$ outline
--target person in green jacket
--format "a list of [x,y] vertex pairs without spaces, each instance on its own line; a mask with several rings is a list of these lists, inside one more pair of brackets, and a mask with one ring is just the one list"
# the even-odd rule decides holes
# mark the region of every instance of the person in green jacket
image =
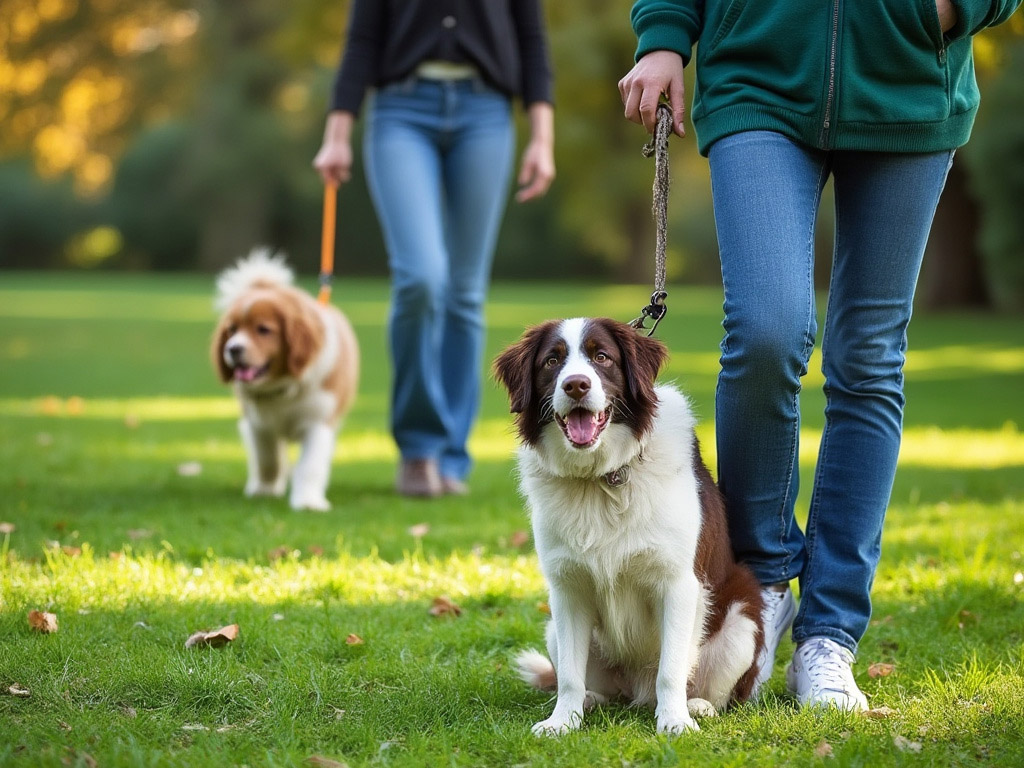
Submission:
[[[972,60],[972,37],[984,28],[1006,21],[1022,0],[636,0],[630,16],[638,41],[635,67],[618,83],[627,118],[654,131],[656,106],[664,95],[672,110],[675,133],[685,135],[683,71],[696,44],[696,86],[691,114],[699,151],[709,159],[724,290],[724,334],[716,399],[718,479],[729,506],[731,538],[737,556],[752,568],[763,585],[765,642],[758,685],[770,679],[778,642],[791,625],[796,649],[786,674],[787,686],[802,704],[864,710],[868,705],[851,672],[855,653],[870,619],[870,589],[879,559],[882,525],[895,474],[904,405],[902,372],[915,287],[931,223],[956,148],[967,142],[980,100]],[[825,415],[806,527],[802,531],[793,518],[799,476],[799,394],[817,333],[813,272],[815,220],[823,186],[830,175],[834,182],[836,227],[831,281],[822,339]],[[801,586],[799,610],[788,585],[795,577]]]

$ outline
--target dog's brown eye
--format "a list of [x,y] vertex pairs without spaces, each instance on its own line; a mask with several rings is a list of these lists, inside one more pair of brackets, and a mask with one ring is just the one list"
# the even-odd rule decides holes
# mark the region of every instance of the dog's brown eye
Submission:
[[600,363],[609,362],[609,357],[603,352],[597,352],[594,356],[594,361]]
[[553,355],[545,359],[544,364],[545,367],[550,368],[554,367],[558,364],[559,360],[557,356]]
[[258,335],[265,336],[272,334],[272,329],[268,326],[263,324],[259,324],[256,329]]

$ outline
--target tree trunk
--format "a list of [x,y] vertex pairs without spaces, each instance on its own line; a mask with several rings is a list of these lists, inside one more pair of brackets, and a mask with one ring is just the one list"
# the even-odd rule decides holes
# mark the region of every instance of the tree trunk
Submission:
[[970,193],[967,174],[961,160],[954,160],[937,211],[925,255],[919,290],[920,303],[928,309],[991,308],[991,300],[984,280],[982,259],[976,243],[979,226],[979,212],[977,203]]

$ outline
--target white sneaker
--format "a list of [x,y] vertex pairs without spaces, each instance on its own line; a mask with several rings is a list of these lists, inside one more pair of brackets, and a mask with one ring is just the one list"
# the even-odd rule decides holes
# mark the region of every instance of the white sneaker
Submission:
[[868,709],[866,697],[856,684],[852,670],[854,655],[848,650],[829,638],[813,637],[801,643],[794,653],[793,659],[786,672],[788,689],[795,694],[800,704],[806,706],[832,706],[849,711],[860,711]]
[[782,638],[791,626],[797,611],[797,604],[788,585],[783,591],[770,588],[762,588],[761,593],[763,601],[762,620],[764,635],[764,646],[758,659],[759,670],[750,697],[755,700],[759,695],[761,688],[772,676],[777,648]]

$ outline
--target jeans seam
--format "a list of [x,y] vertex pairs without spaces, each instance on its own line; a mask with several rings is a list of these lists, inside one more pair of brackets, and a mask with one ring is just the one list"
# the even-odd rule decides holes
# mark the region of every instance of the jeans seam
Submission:
[[[806,366],[813,348],[813,341],[810,330],[814,322],[814,290],[813,286],[814,264],[813,252],[814,244],[814,235],[816,216],[812,216],[808,239],[809,264],[808,275],[808,303],[805,315],[807,319],[804,331],[804,341],[802,370],[806,374]],[[787,557],[783,564],[783,576],[788,580],[790,576],[790,567],[795,554],[785,547],[785,528],[786,516],[784,512],[789,503],[789,499],[792,492],[792,480],[790,480],[783,507],[780,511],[780,547],[787,552]],[[798,457],[799,431],[799,420],[791,440],[788,476],[792,479],[794,470],[799,471]],[[826,172],[827,165],[823,160],[819,172],[816,199],[820,199],[820,192]],[[799,413],[799,394],[803,385],[799,385],[793,399],[794,410]],[[805,537],[805,554],[807,546]],[[813,207],[817,208],[817,201]]]

